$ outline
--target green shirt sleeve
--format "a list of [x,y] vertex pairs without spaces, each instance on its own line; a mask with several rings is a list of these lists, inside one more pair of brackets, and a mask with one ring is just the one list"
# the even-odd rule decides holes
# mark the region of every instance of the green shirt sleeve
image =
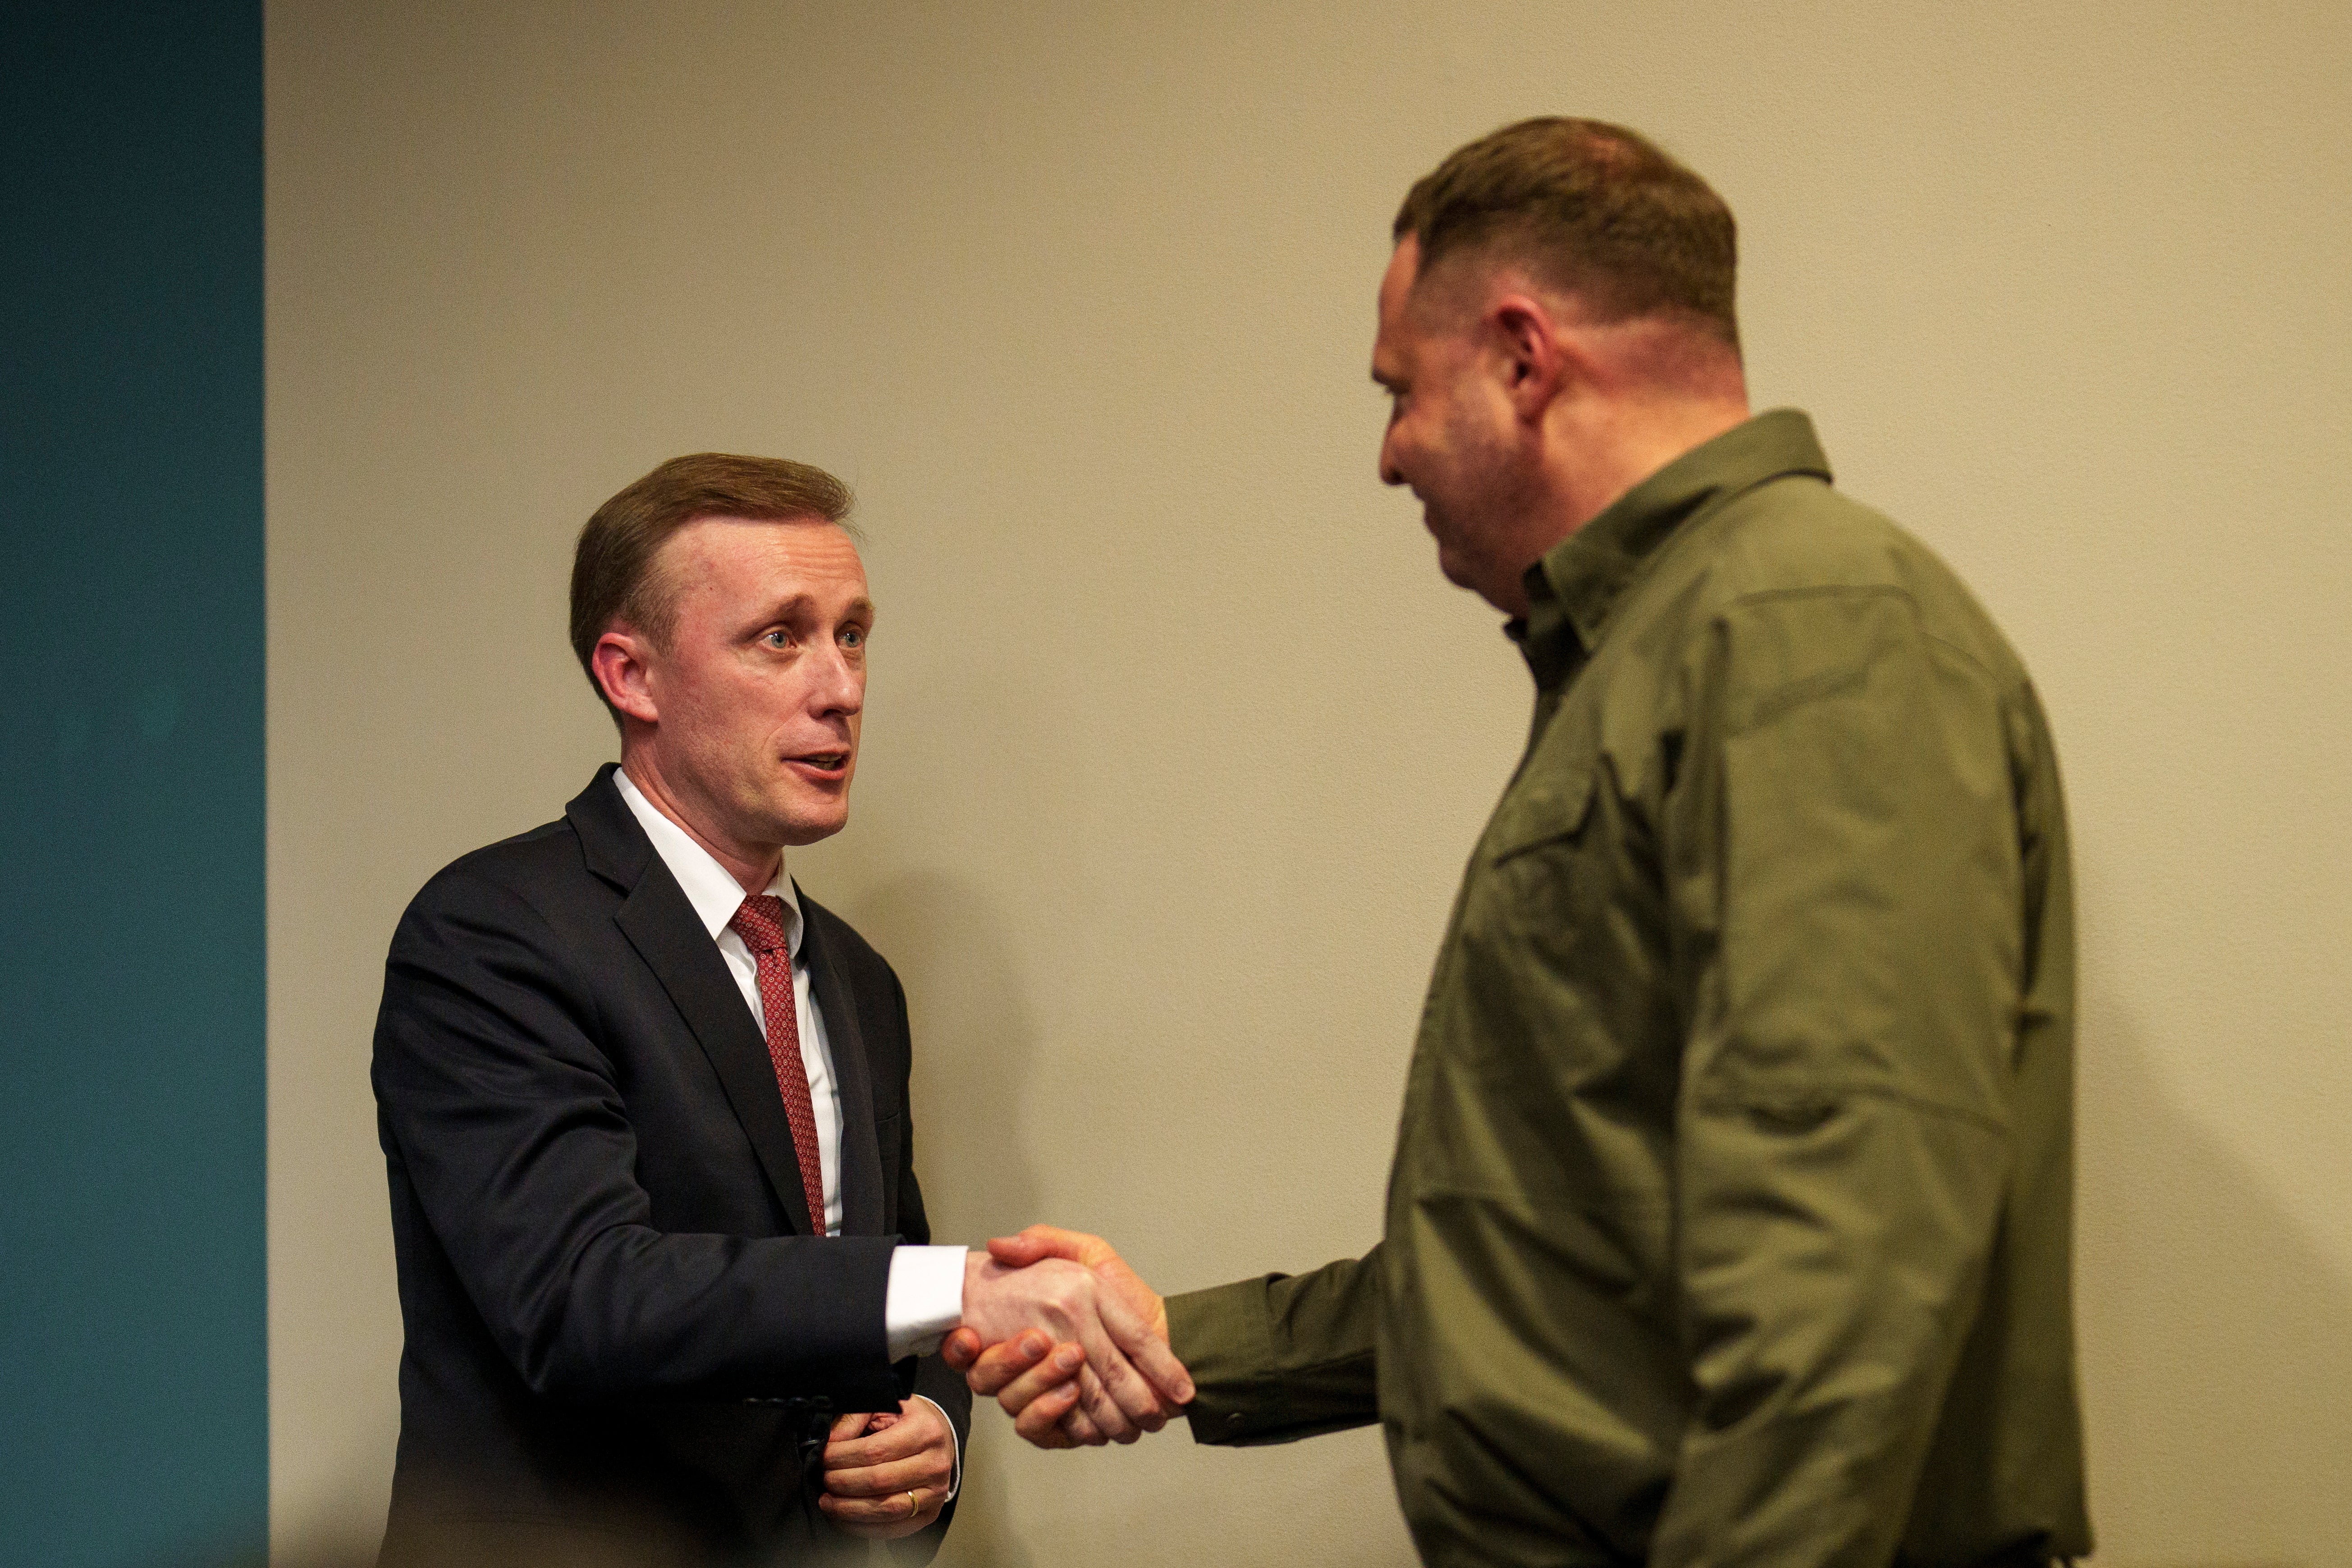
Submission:
[[1186,1412],[1197,1442],[1242,1446],[1284,1442],[1371,1423],[1377,1418],[1374,1348],[1380,1247],[1363,1258],[1336,1262],[1302,1276],[1269,1275],[1167,1299],[1171,1347],[1194,1378],[1197,1394]]
[[1894,1553],[1992,1248],[2011,1157],[2010,1076],[2020,1011],[2021,868],[2000,690],[1993,675],[1927,631],[1907,594],[1875,586],[1759,595],[1714,617],[1684,667],[1689,731],[1661,832],[1687,1036],[1677,1109],[1674,1188],[1680,1324],[1696,1398],[1653,1541],[1652,1568],[1883,1566]]

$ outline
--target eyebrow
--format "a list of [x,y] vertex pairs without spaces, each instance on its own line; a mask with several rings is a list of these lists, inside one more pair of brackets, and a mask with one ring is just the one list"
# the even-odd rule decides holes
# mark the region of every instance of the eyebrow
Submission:
[[[760,616],[753,618],[757,626],[764,626],[777,620],[788,618],[814,608],[817,603],[813,595],[803,592],[791,595],[772,604]],[[842,618],[873,618],[876,613],[875,604],[869,596],[860,595],[845,607]]]

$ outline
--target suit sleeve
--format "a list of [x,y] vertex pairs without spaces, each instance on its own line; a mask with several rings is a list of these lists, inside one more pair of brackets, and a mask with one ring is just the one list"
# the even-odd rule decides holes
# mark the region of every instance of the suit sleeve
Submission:
[[[895,1368],[909,1395],[919,1394],[941,1407],[954,1429],[960,1462],[969,1453],[971,1394],[963,1377],[935,1354],[904,1360]],[[914,1118],[910,1081],[900,1083],[902,1101],[908,1108],[897,1175],[898,1208],[896,1225],[898,1239],[912,1246],[929,1246],[933,1238],[916,1169]],[[929,1526],[912,1535],[887,1543],[888,1558],[904,1568],[919,1568],[937,1554],[961,1500],[961,1491]],[[898,1037],[910,1045],[905,1058],[911,1079],[911,1029],[903,986],[886,962],[881,968],[888,977]]]
[[386,1152],[406,1174],[436,1242],[506,1359],[534,1393],[582,1398],[826,1397],[837,1410],[895,1409],[900,1391],[885,1350],[883,1310],[891,1239],[667,1234],[652,1226],[650,1198],[635,1179],[636,1144],[611,1062],[593,1042],[588,985],[568,973],[561,943],[525,898],[460,864],[419,893],[394,937],[375,1040],[373,1075]]
[[1654,1539],[1652,1568],[1885,1564],[1895,1552],[1946,1387],[1971,1323],[2011,1162],[2010,1061],[2018,1024],[2021,964],[2020,851],[1998,690],[1989,674],[1926,634],[1907,596],[1889,591],[1844,590],[1745,604],[1721,617],[1690,666],[1693,717],[1664,839],[1689,1027],[1678,1109],[1675,1199],[1684,1341],[1696,1401]]
[[1185,1411],[1195,1438],[1202,1443],[1241,1446],[1285,1442],[1372,1423],[1378,1416],[1375,1353],[1380,1247],[1362,1258],[1332,1263],[1303,1276],[1270,1275],[1166,1299],[1171,1349],[1194,1378],[1197,1396]]

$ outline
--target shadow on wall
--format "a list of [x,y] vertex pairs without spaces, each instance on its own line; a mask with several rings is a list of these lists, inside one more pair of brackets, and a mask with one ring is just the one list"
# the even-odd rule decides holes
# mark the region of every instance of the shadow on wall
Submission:
[[[1040,1187],[1017,1131],[1035,1096],[1036,1027],[1004,936],[1005,912],[971,883],[934,872],[901,877],[859,895],[844,914],[895,967],[907,989],[915,1048],[912,1095],[918,1167],[933,1235],[939,1241],[976,1244],[1029,1223],[1040,1209]],[[1003,1447],[1014,1440],[1008,1424],[985,1406],[975,1410],[965,1486],[940,1562],[1001,1568],[1029,1568],[1032,1560],[1007,1519]]]
[[2128,1010],[2112,1004],[2086,1008],[2079,1101],[2078,1287],[2088,1410],[2093,1514],[2101,1540],[2100,1561],[2120,1568],[2333,1568],[2352,1563],[2352,1284],[2226,1144],[2172,1103]]

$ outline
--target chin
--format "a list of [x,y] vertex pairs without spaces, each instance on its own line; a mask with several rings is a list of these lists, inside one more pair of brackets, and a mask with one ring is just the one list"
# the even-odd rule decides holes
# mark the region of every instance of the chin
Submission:
[[787,847],[803,847],[818,842],[837,833],[845,826],[848,814],[845,802],[838,809],[830,811],[804,809],[789,814],[780,824],[780,841]]
[[1470,563],[1441,542],[1438,551],[1438,563],[1442,575],[1454,586],[1484,595],[1480,578]]

